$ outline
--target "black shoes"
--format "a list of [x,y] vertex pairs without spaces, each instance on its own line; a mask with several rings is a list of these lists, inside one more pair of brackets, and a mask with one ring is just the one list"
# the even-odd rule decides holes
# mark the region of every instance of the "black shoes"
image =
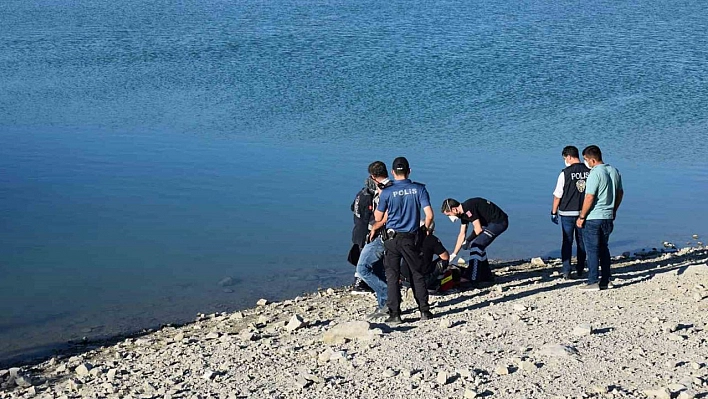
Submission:
[[429,320],[433,318],[434,317],[432,313],[429,311],[421,311],[421,315],[420,320],[423,321]]
[[367,319],[372,320],[380,318],[389,316],[389,311],[387,307],[383,307],[385,308],[379,308],[374,312],[369,315],[368,315]]
[[403,321],[402,320],[399,314],[391,314],[384,322],[384,323],[392,325],[397,325],[402,324]]
[[351,288],[351,293],[354,294],[365,294],[373,292],[373,291],[361,278],[357,277],[355,277],[355,281]]

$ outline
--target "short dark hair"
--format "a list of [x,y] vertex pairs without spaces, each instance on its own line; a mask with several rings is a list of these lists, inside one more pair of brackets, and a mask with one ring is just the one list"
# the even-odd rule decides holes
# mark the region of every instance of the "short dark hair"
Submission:
[[599,147],[595,145],[590,145],[584,149],[582,153],[584,157],[590,158],[595,160],[598,161],[602,161],[602,155],[601,151]]
[[407,176],[410,172],[410,168],[408,160],[404,157],[398,157],[396,158],[395,158],[392,164],[392,168],[393,168],[395,174],[400,176],[405,175]]
[[570,156],[574,158],[579,158],[579,151],[577,147],[573,146],[565,146],[562,152],[562,157]]
[[388,170],[387,172],[386,165],[381,161],[373,161],[368,167],[368,171],[371,176],[377,177],[388,178]]
[[441,209],[441,212],[446,212],[451,211],[451,209],[460,205],[460,204],[457,200],[450,198],[448,198],[443,201]]

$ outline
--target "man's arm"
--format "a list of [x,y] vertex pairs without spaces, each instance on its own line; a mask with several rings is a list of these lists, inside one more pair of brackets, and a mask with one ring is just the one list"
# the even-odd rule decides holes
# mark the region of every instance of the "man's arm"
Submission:
[[583,205],[576,223],[576,226],[582,228],[585,222],[585,219],[590,212],[595,199],[595,195],[591,194],[585,194]]
[[552,205],[552,209],[551,214],[555,215],[556,214],[558,213],[559,206],[561,198],[554,196]]
[[457,239],[456,244],[454,248],[453,253],[456,257],[456,255],[461,248],[465,240],[467,231],[467,224],[462,224],[460,230],[460,232]]
[[434,218],[434,213],[431,206],[429,205],[425,207],[424,206],[423,210],[425,214],[425,227],[428,232],[430,231],[430,226],[432,225]]
[[374,211],[374,216],[376,223],[383,222],[384,218],[384,212],[377,209],[377,210]]
[[557,179],[557,183],[555,188],[553,192],[554,197],[552,207],[552,214],[557,214],[561,198],[562,198],[564,193],[565,179],[565,175],[562,170]]
[[372,229],[369,233],[369,241],[372,241],[378,230],[385,225],[386,221],[387,221],[388,211],[386,211],[383,216],[382,220],[378,221],[377,221],[372,225]]
[[624,193],[623,189],[619,189],[616,194],[615,203],[613,213],[613,221],[616,216],[617,211],[623,199]]
[[479,219],[477,219],[472,222],[475,234],[476,235],[478,235],[482,233],[483,229],[481,223]]

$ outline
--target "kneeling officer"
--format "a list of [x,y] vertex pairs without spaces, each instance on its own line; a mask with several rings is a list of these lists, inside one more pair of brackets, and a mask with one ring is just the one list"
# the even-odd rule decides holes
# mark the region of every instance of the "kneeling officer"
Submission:
[[376,221],[380,221],[387,211],[386,227],[388,234],[388,238],[384,244],[386,250],[385,259],[385,265],[387,285],[389,316],[386,322],[392,324],[398,324],[402,322],[400,315],[401,311],[400,307],[401,299],[399,284],[401,264],[403,258],[410,267],[412,289],[421,314],[421,320],[427,320],[433,317],[429,310],[428,295],[425,281],[423,260],[420,255],[420,244],[425,233],[418,227],[422,208],[425,214],[425,231],[429,230],[434,219],[434,215],[425,185],[413,182],[408,178],[410,174],[410,167],[406,157],[398,157],[393,161],[392,170],[394,180],[392,185],[382,190],[379,203],[374,214]]

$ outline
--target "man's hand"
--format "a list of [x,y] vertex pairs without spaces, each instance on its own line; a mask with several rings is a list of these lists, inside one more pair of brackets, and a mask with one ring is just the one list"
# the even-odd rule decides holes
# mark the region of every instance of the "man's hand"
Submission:
[[555,224],[557,225],[558,223],[558,215],[556,214],[551,214],[551,221]]
[[371,242],[373,241],[375,236],[376,230],[371,230],[369,233],[368,237],[368,241],[366,242]]
[[583,228],[585,222],[585,218],[581,218],[579,216],[576,222],[576,226],[579,228]]

